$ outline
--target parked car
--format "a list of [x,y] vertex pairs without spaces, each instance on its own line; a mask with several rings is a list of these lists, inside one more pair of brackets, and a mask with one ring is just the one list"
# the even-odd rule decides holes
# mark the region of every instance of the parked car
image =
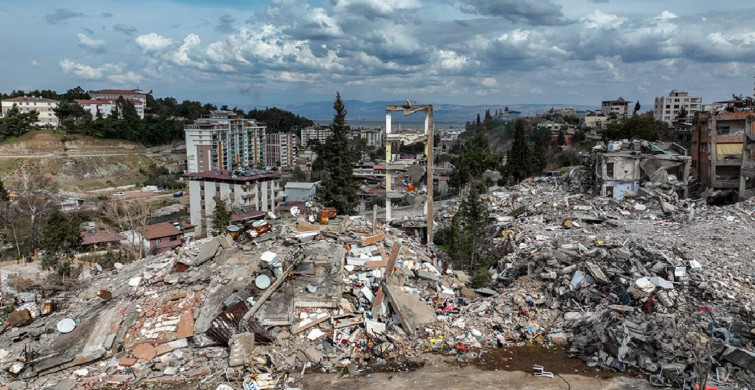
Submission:
[[121,191],[117,191],[119,192],[116,192],[112,195],[115,196],[124,196],[125,194],[125,192]]

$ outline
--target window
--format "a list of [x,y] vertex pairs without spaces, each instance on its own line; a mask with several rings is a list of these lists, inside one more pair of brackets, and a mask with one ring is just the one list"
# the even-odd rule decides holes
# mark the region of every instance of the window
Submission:
[[155,241],[156,244],[160,244],[161,242],[161,238],[156,238]]
[[606,186],[606,192],[605,196],[608,197],[613,197],[613,193],[614,187],[612,186]]
[[611,179],[612,178],[614,177],[614,163],[612,162],[606,164],[606,172],[607,178]]

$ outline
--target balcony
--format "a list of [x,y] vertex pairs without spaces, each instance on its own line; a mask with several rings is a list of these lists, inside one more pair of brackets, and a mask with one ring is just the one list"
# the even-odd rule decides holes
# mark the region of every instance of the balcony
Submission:
[[740,181],[739,179],[735,179],[727,180],[718,179],[716,180],[715,180],[711,183],[713,188],[724,189],[732,189],[739,188]]
[[740,174],[742,176],[753,178],[755,178],[755,161],[747,161],[742,163]]
[[715,165],[718,166],[740,166],[742,162],[741,158],[734,158],[730,159],[719,159],[715,160]]

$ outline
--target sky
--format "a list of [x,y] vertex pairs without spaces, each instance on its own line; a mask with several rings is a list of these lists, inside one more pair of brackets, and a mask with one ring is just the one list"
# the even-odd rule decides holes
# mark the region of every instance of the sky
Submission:
[[707,102],[726,99],[733,93],[752,95],[755,78],[755,2],[748,0],[438,0],[141,0],[119,1],[3,0],[0,4],[0,25],[4,26],[0,65],[0,90],[54,89],[60,91],[79,85],[86,89],[117,88],[153,90],[156,97],[169,96],[246,108],[287,105],[332,99],[338,90],[346,100],[410,100],[424,103],[481,104],[552,103],[599,106],[601,100],[622,97],[651,109],[654,97],[666,94],[672,89],[685,90]]

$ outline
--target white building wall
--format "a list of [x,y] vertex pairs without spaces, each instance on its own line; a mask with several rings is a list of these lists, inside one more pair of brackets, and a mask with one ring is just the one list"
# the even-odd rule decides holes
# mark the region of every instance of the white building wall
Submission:
[[201,201],[200,181],[189,180],[190,218],[191,224],[196,226],[196,231],[201,233],[203,227]]

